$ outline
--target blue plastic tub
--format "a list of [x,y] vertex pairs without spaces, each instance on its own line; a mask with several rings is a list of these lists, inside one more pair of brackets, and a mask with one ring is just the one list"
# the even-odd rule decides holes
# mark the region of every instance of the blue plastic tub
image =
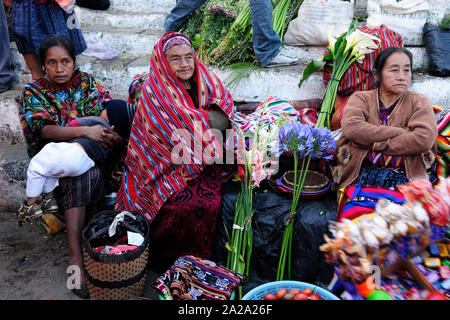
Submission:
[[261,285],[253,289],[243,296],[242,300],[262,300],[266,294],[271,293],[275,294],[279,290],[284,288],[288,291],[291,289],[297,289],[302,290],[306,288],[310,288],[319,294],[320,294],[323,300],[340,300],[339,298],[330,292],[318,286],[309,283],[297,281],[276,281]]

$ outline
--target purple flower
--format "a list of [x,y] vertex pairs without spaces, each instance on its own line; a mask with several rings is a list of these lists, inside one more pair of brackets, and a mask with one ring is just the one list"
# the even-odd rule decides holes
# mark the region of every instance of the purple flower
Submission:
[[333,137],[330,130],[324,127],[320,128],[313,128],[314,141],[314,149],[312,153],[312,158],[322,158],[330,161],[333,157],[333,152],[336,147],[336,142]]
[[279,134],[279,147],[278,156],[284,152],[296,152],[301,159],[309,155],[313,158],[331,159],[333,156],[333,151],[336,147],[336,143],[328,129],[324,128],[319,129],[299,122],[289,123],[281,127]]
[[229,13],[223,8],[216,6],[211,6],[208,11],[211,14],[215,12],[217,13],[221,13],[227,17],[230,18],[236,15],[236,12]]

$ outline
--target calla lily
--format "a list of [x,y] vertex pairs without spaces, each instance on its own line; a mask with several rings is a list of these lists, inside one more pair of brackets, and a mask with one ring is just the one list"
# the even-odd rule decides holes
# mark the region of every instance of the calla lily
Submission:
[[327,35],[330,49],[329,49],[334,55],[334,47],[337,39],[332,36],[332,27],[328,27],[327,30]]
[[374,46],[370,44],[375,42],[372,41],[380,41],[380,39],[376,37],[360,31],[360,30],[356,29],[356,30],[346,37],[346,46],[344,52],[346,52],[351,48],[357,45],[361,42],[363,41],[365,47],[366,46]]
[[363,47],[355,46],[355,48],[354,46],[350,55],[354,57],[356,57],[356,61],[360,63],[362,63],[366,54],[370,53],[374,50]]

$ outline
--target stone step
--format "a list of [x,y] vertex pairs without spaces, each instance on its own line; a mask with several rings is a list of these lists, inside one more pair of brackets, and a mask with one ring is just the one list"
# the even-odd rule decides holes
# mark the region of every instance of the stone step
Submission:
[[[315,48],[304,49],[300,48],[293,48],[302,62],[299,65],[272,69],[260,68],[245,79],[236,87],[231,89],[234,98],[249,101],[254,101],[254,96],[259,101],[263,100],[267,95],[276,95],[289,100],[298,100],[323,97],[324,89],[322,82],[322,74],[318,72],[313,75],[298,89],[298,83],[307,64],[313,58],[324,50]],[[135,75],[147,72],[149,67],[149,56],[135,58],[128,56],[120,56],[113,60],[107,61],[101,61],[91,57],[80,55],[77,62],[82,70],[92,73],[112,91],[127,96],[130,83]],[[412,84],[412,89],[429,96],[433,103],[444,105],[450,105],[450,88],[448,79],[428,76],[417,72]],[[210,68],[228,85],[231,72],[228,68]],[[415,71],[420,71],[418,67]]]
[[[132,29],[102,25],[98,26],[94,25],[87,25],[82,27],[83,34],[88,45],[91,43],[103,42],[109,48],[124,54],[135,56],[142,56],[150,54],[155,44],[164,33],[163,28]],[[299,57],[302,64],[307,64],[311,60],[324,54],[326,47],[322,46],[293,46],[285,45],[285,47],[291,51],[293,55]],[[425,71],[428,64],[428,59],[424,47],[407,47],[412,53],[414,57],[413,62],[413,69],[416,71]]]
[[24,85],[17,85],[11,90],[9,90],[0,94],[0,108],[2,115],[0,122],[0,143],[5,142],[16,142],[23,143],[24,141],[22,129],[20,125],[18,113],[18,105],[15,98],[21,94],[21,89]]
[[150,13],[148,12],[130,12],[122,10],[113,10],[99,11],[76,7],[75,11],[82,28],[88,26],[105,27],[113,27],[127,29],[132,29],[138,32],[148,30],[152,30],[158,32],[163,32],[164,20],[168,13],[169,12],[161,12],[163,13],[155,12]]
[[[317,72],[310,76],[299,89],[298,84],[305,66],[292,66],[278,69],[262,69],[251,73],[248,78],[243,79],[238,85],[230,90],[234,99],[241,99],[247,101],[262,101],[269,96],[275,96],[287,100],[301,100],[323,98],[325,91],[325,87],[322,81],[322,73]],[[450,107],[450,80],[446,78],[440,78],[422,74],[415,74],[409,90],[421,93],[428,97],[433,104],[443,106]],[[223,80],[227,79],[230,75],[230,69],[215,69],[217,76]]]
[[123,10],[129,12],[152,13],[169,13],[172,8],[176,5],[176,0],[149,0],[145,1],[141,0],[132,0],[134,1],[126,0],[110,0],[111,4],[109,10]]
[[147,55],[152,51],[153,47],[163,34],[163,31],[153,30],[144,30],[138,31],[131,29],[103,26],[87,26],[82,28],[82,31],[87,44],[92,43],[97,43],[102,42],[109,48],[123,54],[136,57],[140,56]]
[[[275,95],[287,100],[298,100],[324,97],[324,88],[322,81],[322,74],[318,72],[314,74],[298,89],[298,83],[307,64],[312,59],[323,53],[324,48],[318,47],[291,47],[292,52],[300,58],[301,63],[295,66],[271,69],[259,68],[258,71],[253,72],[236,87],[230,90],[236,100],[256,101],[262,101],[269,95]],[[77,56],[77,63],[81,70],[88,72],[94,75],[113,92],[118,96],[125,98],[128,94],[129,86],[134,76],[148,71],[149,65],[149,55],[137,56],[122,54],[112,60],[99,60],[93,57],[82,55]],[[448,78],[440,78],[418,73],[424,65],[417,65],[415,78],[410,89],[425,94],[434,103],[450,107],[450,87]],[[21,79],[24,84],[29,80],[29,74],[21,55],[12,50],[14,59],[21,61]],[[214,72],[228,85],[231,71],[226,68],[213,68]],[[415,64],[420,64],[420,59],[426,59],[422,52],[421,48],[411,48],[417,58]]]

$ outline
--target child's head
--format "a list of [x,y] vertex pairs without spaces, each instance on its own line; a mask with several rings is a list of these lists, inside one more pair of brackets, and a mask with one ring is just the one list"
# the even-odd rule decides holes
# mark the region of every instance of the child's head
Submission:
[[105,112],[106,109],[106,119],[109,123],[120,136],[126,139],[130,136],[131,127],[136,109],[136,106],[121,100],[113,100],[106,102],[106,106],[101,116],[104,118]]

